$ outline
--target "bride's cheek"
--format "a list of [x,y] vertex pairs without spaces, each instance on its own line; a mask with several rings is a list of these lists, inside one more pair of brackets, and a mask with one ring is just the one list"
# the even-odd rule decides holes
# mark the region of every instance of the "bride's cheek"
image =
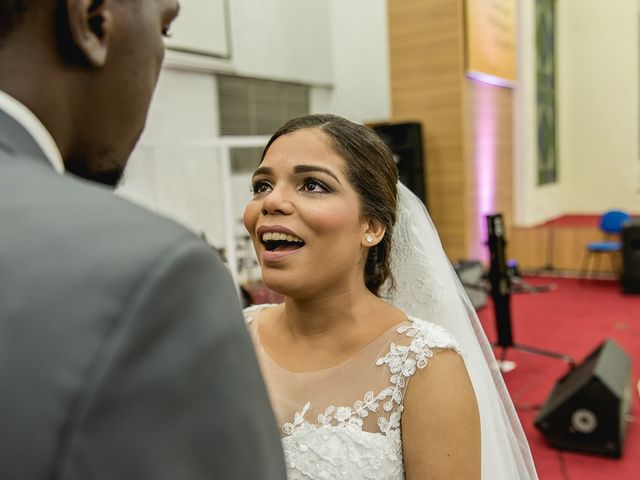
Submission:
[[336,203],[316,208],[307,212],[307,222],[311,228],[319,234],[334,234],[346,232],[351,230],[359,224],[359,216],[355,214],[351,209],[339,203]]
[[256,207],[253,203],[249,203],[245,209],[243,213],[243,223],[247,231],[251,234],[255,229],[255,225],[257,220]]

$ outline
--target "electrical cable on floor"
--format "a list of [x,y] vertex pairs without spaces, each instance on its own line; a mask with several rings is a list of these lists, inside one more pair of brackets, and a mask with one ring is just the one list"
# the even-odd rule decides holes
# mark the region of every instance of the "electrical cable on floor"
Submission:
[[543,405],[544,404],[535,403],[531,403],[529,404],[514,404],[516,410],[523,411],[537,411],[542,409]]
[[559,451],[558,450],[558,455],[560,466],[561,472],[564,480],[570,480],[567,469],[563,452]]

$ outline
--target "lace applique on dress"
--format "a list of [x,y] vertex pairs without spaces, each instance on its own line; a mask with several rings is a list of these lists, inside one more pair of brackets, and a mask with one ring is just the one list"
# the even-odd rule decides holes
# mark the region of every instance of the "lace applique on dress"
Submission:
[[[401,420],[403,408],[403,400],[409,379],[420,369],[425,368],[435,349],[453,349],[460,353],[458,345],[448,332],[441,327],[412,317],[409,322],[400,325],[395,329],[396,333],[385,354],[377,359],[371,359],[377,368],[386,368],[386,386],[378,390],[364,390],[362,397],[350,405],[332,404],[326,407],[313,404],[313,399],[308,399],[289,421],[282,425],[283,444],[289,480],[306,479],[404,479],[401,436]],[[362,423],[377,416],[375,431],[365,431]],[[316,408],[316,416],[310,413]]]

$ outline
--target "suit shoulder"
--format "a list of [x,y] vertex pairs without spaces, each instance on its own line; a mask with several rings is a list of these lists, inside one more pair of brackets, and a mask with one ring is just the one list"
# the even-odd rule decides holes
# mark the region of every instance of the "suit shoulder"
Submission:
[[89,215],[95,212],[103,211],[108,214],[99,220],[106,223],[111,227],[126,227],[138,231],[146,230],[156,235],[164,235],[168,237],[181,237],[194,234],[178,223],[120,196],[111,189],[80,179],[70,179],[75,185],[73,191],[69,190],[69,202],[74,203],[69,208],[86,210]]
[[[98,184],[67,175],[61,179],[65,183],[66,204],[64,208],[68,211],[72,211],[87,223],[93,225],[104,235],[110,236],[109,232],[126,234],[129,239],[145,239],[147,249],[157,246],[159,248],[168,243],[172,243],[182,238],[196,237],[195,233],[173,220],[145,208],[117,194],[113,190]],[[134,246],[136,242],[128,245]]]
[[141,268],[154,262],[162,252],[169,252],[172,245],[183,242],[193,248],[207,250],[208,246],[192,232],[172,220],[165,218],[114,194],[113,190],[71,175],[58,175],[49,168],[32,162],[23,162],[0,179],[0,221],[10,221],[13,228],[10,236],[4,243],[8,252],[10,248],[13,253],[37,250],[61,259],[66,265],[83,263],[95,267],[102,265],[101,270],[114,271],[116,267],[126,270]]

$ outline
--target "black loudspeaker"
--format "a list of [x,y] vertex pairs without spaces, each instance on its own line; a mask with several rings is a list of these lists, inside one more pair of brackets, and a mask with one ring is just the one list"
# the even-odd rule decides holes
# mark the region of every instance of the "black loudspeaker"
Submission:
[[395,155],[400,181],[406,186],[427,205],[427,195],[423,151],[423,141],[421,123],[410,122],[408,123],[384,123],[371,125],[372,128],[385,143]]
[[620,279],[622,290],[626,293],[631,293],[640,294],[640,219],[633,219],[625,224],[622,230],[621,236],[622,242],[622,271]]
[[580,364],[557,382],[535,421],[535,425],[555,448],[586,452],[614,457],[622,457],[623,444],[628,425],[627,417],[630,411],[631,399],[631,368],[629,356],[613,341],[609,339],[604,342]]

